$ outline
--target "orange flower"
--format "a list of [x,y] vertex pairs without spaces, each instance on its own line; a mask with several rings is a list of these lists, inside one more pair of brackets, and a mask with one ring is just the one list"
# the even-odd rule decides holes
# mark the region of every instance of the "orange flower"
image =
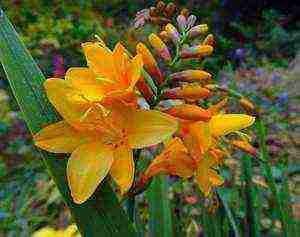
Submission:
[[[171,136],[177,130],[177,122],[172,117],[157,111],[146,111],[140,110],[120,104],[115,104],[113,109],[105,116],[101,108],[94,107],[86,112],[79,123],[74,127],[63,121],[47,126],[34,136],[35,145],[45,150],[56,153],[72,153],[68,161],[67,170],[67,174],[68,182],[74,202],[80,204],[86,201],[93,193],[108,173],[111,175],[120,188],[122,194],[126,192],[132,185],[134,174],[134,166],[132,149],[147,147],[161,142]],[[72,113],[72,108],[64,107],[67,112]],[[66,111],[61,114],[64,116]]]
[[146,46],[142,43],[138,43],[136,48],[138,55],[139,53],[142,57],[145,69],[150,73],[150,75],[158,82],[159,86],[163,81],[164,80],[161,72],[158,66],[156,61],[151,53]]
[[171,61],[171,56],[167,46],[165,44],[156,34],[152,33],[151,33],[148,38],[149,42],[151,45],[155,50],[158,56],[159,56],[164,60],[167,62]]

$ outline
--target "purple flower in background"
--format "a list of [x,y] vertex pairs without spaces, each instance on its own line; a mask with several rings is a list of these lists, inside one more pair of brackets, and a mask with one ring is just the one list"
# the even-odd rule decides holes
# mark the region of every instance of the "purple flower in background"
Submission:
[[242,59],[243,61],[246,55],[246,53],[245,49],[241,48],[239,48],[235,50],[234,54],[234,58],[241,61]]
[[273,73],[272,73],[271,77],[271,81],[274,83],[278,83],[281,79],[281,77],[279,73],[275,72]]
[[289,92],[282,92],[277,98],[277,103],[282,104],[283,104],[287,103],[289,98],[288,93]]
[[266,72],[261,68],[257,68],[255,71],[255,75],[259,77],[260,76],[264,76],[262,75]]
[[65,72],[64,65],[64,60],[61,54],[57,53],[56,52],[53,56],[52,62],[53,66],[53,76],[56,77],[60,77],[64,76]]

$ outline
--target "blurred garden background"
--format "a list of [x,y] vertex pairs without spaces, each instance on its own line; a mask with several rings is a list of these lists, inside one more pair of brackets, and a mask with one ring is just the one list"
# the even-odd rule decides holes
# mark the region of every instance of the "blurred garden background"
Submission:
[[[256,111],[265,123],[266,129],[262,132],[258,126],[253,132],[253,145],[260,150],[261,139],[265,139],[270,168],[286,214],[291,223],[298,224],[298,235],[300,222],[300,116],[300,5],[293,1],[277,1],[192,0],[188,1],[175,1],[179,9],[185,7],[197,17],[199,22],[208,24],[210,31],[215,36],[216,46],[213,56],[202,61],[203,68],[210,72],[218,83],[235,89],[250,99],[256,107]],[[156,1],[120,0],[80,0],[76,1],[64,0],[2,0],[0,5],[9,18],[46,77],[63,77],[68,67],[85,65],[85,60],[81,51],[80,43],[94,39],[96,34],[106,41],[109,46],[121,40],[132,52],[138,41],[145,39],[149,32],[157,30],[154,26],[146,24],[137,30],[134,26],[134,18],[137,11],[153,5]],[[30,236],[40,229],[47,227],[57,229],[65,229],[73,223],[71,216],[52,180],[48,175],[23,121],[21,114],[9,88],[4,73],[1,68],[0,78],[0,236]],[[237,225],[247,234],[246,209],[253,208],[258,221],[257,225],[262,236],[284,236],[276,205],[264,173],[264,169],[257,160],[250,159],[250,167],[242,161],[244,154],[240,153],[227,160],[222,174],[226,181],[224,190]],[[198,205],[203,203],[203,199],[199,198],[194,187],[171,177],[169,190],[175,218],[176,236],[203,236],[203,229],[205,225],[205,215],[215,215],[223,209],[215,210],[214,200],[206,201],[206,210],[212,210],[204,214]],[[141,194],[138,198],[141,221],[146,223],[148,216],[148,205]],[[246,175],[251,175],[251,197],[245,196],[241,190],[245,188]],[[221,228],[228,228],[230,220],[226,219]],[[246,200],[250,198],[253,202],[250,207]],[[265,133],[263,138],[258,138],[258,134]]]

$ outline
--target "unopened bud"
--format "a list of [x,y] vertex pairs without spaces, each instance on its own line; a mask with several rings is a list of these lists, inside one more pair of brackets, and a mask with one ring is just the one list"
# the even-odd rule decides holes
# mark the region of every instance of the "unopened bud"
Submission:
[[213,36],[214,35],[211,34],[207,35],[207,36],[202,43],[202,45],[209,45],[213,47],[215,45],[215,41]]
[[182,15],[186,17],[186,19],[187,17],[188,19],[189,11],[187,8],[183,8],[180,13],[180,15]]
[[190,15],[187,20],[187,29],[189,29],[193,27],[197,19],[198,18],[194,15]]
[[208,27],[207,24],[200,24],[202,25],[197,25],[191,28],[188,32],[188,36],[191,38],[195,37],[208,31]]
[[154,95],[153,91],[152,90],[146,82],[142,76],[138,81],[137,80],[136,86],[146,100],[147,102],[151,101]]
[[255,148],[248,142],[244,140],[234,140],[233,142],[232,140],[232,145],[239,149],[240,149],[250,154],[255,157],[257,157],[257,152],[256,148]]
[[212,78],[211,74],[202,70],[186,70],[184,71],[172,74],[170,76],[172,80],[179,81],[191,82],[196,81],[206,81],[211,79]]
[[165,30],[168,34],[175,45],[179,43],[178,42],[180,41],[180,35],[177,30],[173,25],[169,23],[169,24],[166,25]]
[[180,32],[184,32],[186,28],[187,22],[186,17],[182,15],[178,15],[177,20],[177,24],[180,31]]
[[171,61],[171,56],[167,46],[166,45],[156,34],[153,33],[149,35],[148,39],[151,45],[155,50],[157,54],[158,55],[164,60],[168,62]]
[[137,48],[137,53],[141,55],[142,57],[145,69],[149,72],[152,77],[156,80],[158,84],[161,84],[163,81],[163,77],[161,72],[155,59],[151,53],[146,46],[142,43],[138,43]]
[[240,105],[248,112],[250,113],[254,111],[255,109],[255,107],[251,101],[245,98],[241,98],[239,101]]
[[202,121],[207,122],[211,119],[212,115],[211,115],[210,111],[207,110],[195,105],[183,104],[184,105],[179,105],[163,111],[175,117],[187,120],[198,121]]
[[227,104],[228,100],[229,99],[225,98],[216,104],[209,107],[208,110],[213,114],[211,115],[215,115],[219,114],[222,109],[224,109],[224,108]]
[[156,9],[161,12],[165,9],[166,5],[163,1],[159,1],[156,6]]
[[164,11],[165,16],[168,17],[172,16],[176,9],[176,5],[175,4],[171,2],[172,3],[167,4],[167,5]]
[[181,58],[198,58],[210,55],[213,51],[213,47],[209,45],[198,45],[196,46],[191,47],[187,48],[184,48],[181,52]]
[[170,41],[170,37],[168,33],[166,31],[162,31],[159,33],[159,37],[165,42],[166,42]]
[[168,99],[185,99],[194,100],[205,99],[211,96],[212,94],[209,90],[200,86],[196,85],[187,85],[180,88],[176,88],[168,90],[163,94],[163,98]]

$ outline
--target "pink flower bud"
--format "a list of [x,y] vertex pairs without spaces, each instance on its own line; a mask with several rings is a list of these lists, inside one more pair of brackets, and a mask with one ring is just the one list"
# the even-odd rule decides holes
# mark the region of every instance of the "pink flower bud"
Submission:
[[180,35],[177,30],[173,25],[169,23],[169,24],[166,25],[165,30],[168,34],[175,45],[179,43],[178,42],[180,41]]
[[198,18],[194,15],[190,15],[187,20],[187,29],[189,29],[193,27],[197,19]]
[[180,32],[184,32],[185,28],[186,28],[187,22],[186,17],[182,15],[178,15],[177,20],[177,24],[180,31]]
[[164,60],[168,62],[171,61],[171,56],[167,46],[166,45],[156,34],[152,33],[153,34],[150,34],[148,38],[149,42],[151,45],[155,50],[157,54],[158,55]]
[[188,36],[191,38],[195,37],[206,32],[207,30],[208,32],[208,28],[207,24],[199,24],[201,25],[197,25],[191,28],[188,33]]
[[210,55],[213,51],[213,47],[209,45],[199,45],[191,47],[188,48],[184,48],[181,52],[181,58],[199,58],[201,57]]

